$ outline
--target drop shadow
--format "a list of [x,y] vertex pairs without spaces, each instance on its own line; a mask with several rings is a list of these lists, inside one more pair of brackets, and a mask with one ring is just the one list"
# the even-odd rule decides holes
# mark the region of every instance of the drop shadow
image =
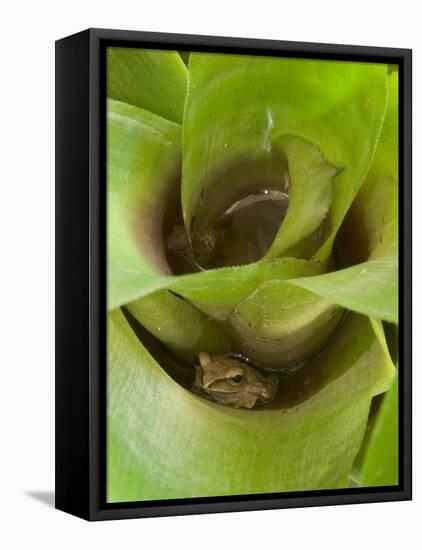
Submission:
[[54,508],[55,504],[55,492],[53,491],[26,491],[25,494],[30,497],[34,499],[51,508]]

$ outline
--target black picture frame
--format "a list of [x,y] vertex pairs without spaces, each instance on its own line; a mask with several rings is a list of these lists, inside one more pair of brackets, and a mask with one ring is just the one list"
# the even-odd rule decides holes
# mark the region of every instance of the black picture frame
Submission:
[[[98,520],[250,510],[407,500],[411,499],[412,468],[411,454],[411,138],[412,51],[408,49],[324,44],[97,29],[90,29],[56,41],[56,508],[88,520]],[[258,495],[185,499],[118,504],[106,504],[105,495],[106,320],[105,135],[105,47],[120,46],[175,50],[238,53],[307,58],[393,63],[399,66],[399,175],[401,183],[399,201],[399,293],[400,315],[399,444],[400,454],[398,486]]]

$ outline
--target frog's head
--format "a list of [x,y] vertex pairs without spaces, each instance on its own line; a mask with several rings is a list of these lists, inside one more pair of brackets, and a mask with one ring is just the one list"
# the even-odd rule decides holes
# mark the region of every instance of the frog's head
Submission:
[[196,384],[207,394],[215,400],[236,406],[250,408],[254,406],[258,400],[262,404],[271,401],[277,392],[278,384],[278,379],[272,376],[268,377],[263,376],[254,368],[235,358],[228,356],[219,356],[211,357],[207,352],[199,353],[197,367]]
[[236,393],[242,390],[246,382],[246,370],[244,365],[240,361],[234,360],[224,356],[211,358],[211,356],[207,353],[204,352],[199,354],[199,369],[202,376],[201,386],[204,390],[209,391],[225,393]]

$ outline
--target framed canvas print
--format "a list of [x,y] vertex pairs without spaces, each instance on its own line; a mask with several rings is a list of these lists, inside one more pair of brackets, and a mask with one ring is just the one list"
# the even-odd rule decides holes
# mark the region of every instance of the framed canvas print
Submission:
[[56,42],[57,329],[56,337],[56,507],[90,520],[411,499],[411,50],[91,29]]

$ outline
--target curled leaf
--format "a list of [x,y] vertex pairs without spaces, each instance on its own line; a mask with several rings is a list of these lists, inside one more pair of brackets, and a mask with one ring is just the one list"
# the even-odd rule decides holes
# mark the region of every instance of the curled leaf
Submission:
[[383,402],[369,441],[362,468],[361,479],[361,485],[366,487],[389,486],[397,485],[399,481],[398,471],[399,457],[398,404],[398,377],[396,376],[392,386],[386,395]]
[[272,281],[260,285],[253,294],[239,304],[230,319],[243,345],[245,354],[259,363],[272,368],[295,367],[302,361],[310,358],[312,354],[320,351],[339,322],[343,313],[342,309],[330,302],[302,288],[292,286],[284,281]]
[[205,350],[209,353],[214,355],[223,354],[229,351],[231,347],[230,340],[223,328],[202,313],[188,302],[166,290],[160,290],[130,303],[126,307],[130,312],[146,329],[178,355],[192,364],[195,357]]
[[391,364],[365,317],[350,316],[338,338],[322,357],[316,360],[312,374],[315,378],[310,381],[304,377],[283,382],[297,388],[296,402],[283,401],[283,393],[279,401],[259,410],[236,410],[214,404],[194,395],[171,379],[145,349],[130,328],[119,310],[109,315],[108,336],[107,502],[126,502],[142,500],[247,494],[337,488],[345,485],[355,456],[363,439],[371,398],[389,387],[393,374]]
[[139,294],[140,289],[154,291],[159,279],[171,273],[165,254],[162,230],[165,202],[171,195],[172,189],[177,183],[181,160],[180,138],[181,130],[179,126],[150,113],[127,104],[109,100],[108,105],[108,135],[107,189],[108,193],[107,208],[108,268],[108,308],[112,309],[136,298]]
[[373,260],[345,269],[313,277],[306,277],[289,281],[292,284],[308,290],[348,309],[398,324],[398,268],[397,257],[383,259]]
[[107,94],[109,98],[140,107],[174,122],[180,123],[182,120],[188,73],[182,60],[177,52],[132,48],[109,47],[107,51]]

